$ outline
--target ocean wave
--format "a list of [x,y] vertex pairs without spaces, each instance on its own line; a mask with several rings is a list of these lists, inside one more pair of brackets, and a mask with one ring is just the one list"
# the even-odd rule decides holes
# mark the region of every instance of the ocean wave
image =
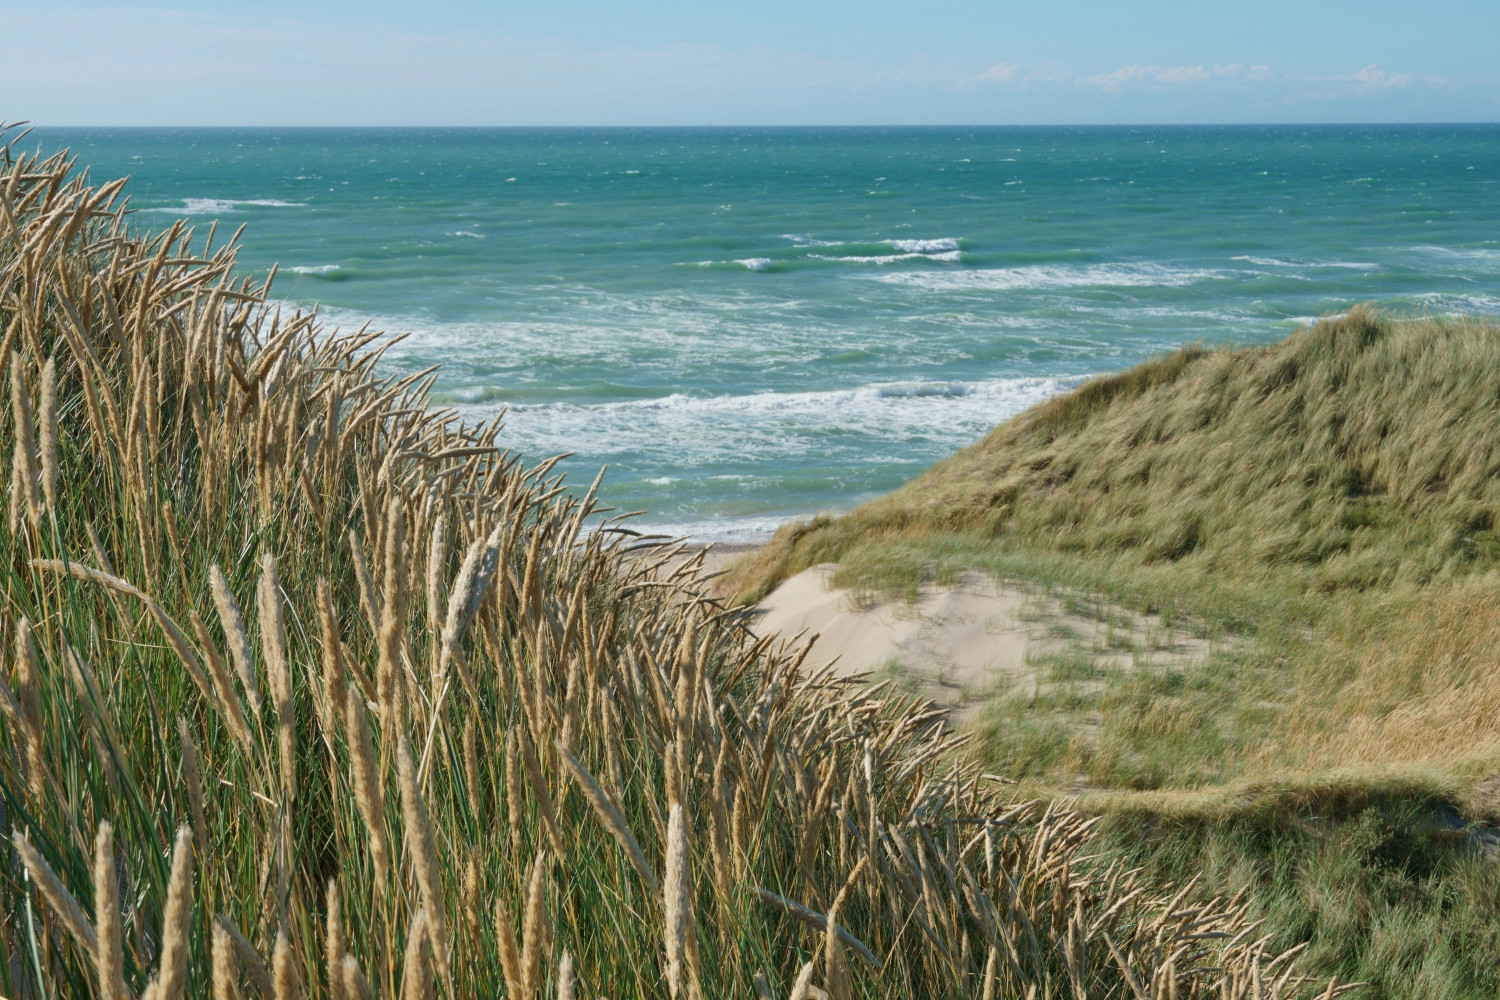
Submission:
[[[759,515],[755,516],[725,516],[676,521],[634,520],[625,522],[624,527],[644,535],[658,535],[673,538],[689,538],[696,542],[716,542],[724,544],[748,544],[768,541],[781,526],[789,521],[798,519],[799,515]],[[811,511],[799,516],[810,516]]]
[[277,199],[230,199],[208,198],[187,198],[178,206],[165,206],[148,209],[149,211],[191,215],[232,213],[246,207],[285,208],[295,208],[306,207],[306,203],[294,202]]
[[302,275],[317,276],[326,276],[330,274],[341,270],[341,265],[337,264],[325,264],[327,265],[304,266],[293,266],[286,269],[291,272]]
[[478,239],[482,240],[487,238],[486,234],[465,230],[454,231],[450,235],[456,237]]
[[1445,293],[1435,292],[1414,295],[1413,300],[1422,304],[1426,307],[1454,315],[1481,313],[1489,314],[1500,313],[1500,296],[1481,293]]
[[981,435],[1031,405],[1077,385],[1083,378],[1018,378],[976,382],[896,382],[820,391],[769,391],[728,396],[691,396],[682,392],[663,397],[595,403],[559,402],[505,402],[500,392],[486,402],[455,405],[463,419],[486,420],[505,408],[504,446],[529,457],[572,452],[582,464],[601,463],[693,478],[714,472],[740,472],[747,466],[784,472],[792,466],[811,466],[828,471],[867,468],[872,464],[901,466],[914,475],[940,455]]
[[1144,264],[1101,264],[1077,266],[1049,265],[950,271],[905,271],[877,275],[874,280],[910,285],[932,291],[1006,291],[1098,287],[1185,287],[1203,281],[1230,277],[1225,272],[1213,269],[1189,268]]
[[1420,245],[1412,248],[1416,253],[1471,265],[1479,265],[1475,269],[1485,272],[1491,272],[1500,266],[1500,248],[1474,247],[1449,247],[1429,245]]
[[785,269],[790,262],[766,257],[757,257],[731,260],[715,260],[711,259],[692,262],[679,262],[676,266],[694,266],[708,269],[747,270],[757,272],[767,272]]
[[845,245],[845,241],[826,240],[804,235],[794,234],[781,234],[780,238],[790,241],[797,247],[831,247]]
[[[857,248],[882,246],[889,247],[909,256],[928,256],[956,252],[961,249],[960,239],[948,237],[929,239],[879,239],[867,241],[855,240],[851,241],[829,240],[798,234],[782,234],[781,238],[791,241],[797,248],[825,248],[846,247],[853,248],[849,254],[815,258],[820,259],[872,259],[881,255],[859,254]],[[883,255],[884,258],[891,258],[892,255]]]
[[1274,258],[1245,255],[1231,257],[1231,260],[1249,263],[1264,267],[1291,268],[1330,268],[1365,271],[1381,270],[1381,266],[1375,263],[1332,260],[1291,261]]
[[[656,372],[667,354],[677,363],[723,366],[766,355],[782,361],[811,361],[823,357],[842,332],[836,327],[807,320],[801,300],[771,301],[752,290],[728,289],[719,294],[687,299],[677,294],[642,294],[586,300],[587,292],[568,287],[558,293],[558,312],[567,307],[576,310],[565,315],[452,321],[439,320],[422,309],[373,315],[360,309],[320,305],[317,311],[324,327],[354,330],[369,322],[371,329],[408,335],[385,354],[386,360],[420,368],[442,361],[453,374],[478,361],[490,370],[545,374],[555,365],[606,365],[612,368],[642,363],[647,371]],[[726,262],[710,266],[739,271],[743,265]],[[283,310],[306,305],[280,299]]]
[[906,260],[919,259],[947,262],[959,262],[962,258],[962,251],[956,250],[938,253],[928,253],[908,252],[896,254],[874,255],[839,255],[807,254],[808,259],[882,265]]
[[959,240],[954,238],[940,238],[936,239],[893,239],[884,241],[896,249],[905,253],[922,255],[956,251],[960,249]]
[[[1047,395],[1075,386],[1082,377],[1034,377],[976,381],[910,381],[870,384],[852,388],[795,392],[771,391],[738,395],[703,396],[679,393],[654,398],[583,404],[569,402],[517,403],[510,406],[511,412],[584,410],[602,412],[643,411],[677,411],[687,413],[743,413],[830,412],[856,404],[965,399],[988,399],[1006,401],[1036,397],[1037,392]],[[485,389],[456,390],[451,396],[458,399],[464,391],[475,399],[484,398]],[[487,397],[492,400],[504,397],[501,391]]]
[[432,399],[439,404],[478,404],[506,400],[510,395],[500,388],[491,386],[473,387],[458,388],[447,390],[437,390],[432,393]]

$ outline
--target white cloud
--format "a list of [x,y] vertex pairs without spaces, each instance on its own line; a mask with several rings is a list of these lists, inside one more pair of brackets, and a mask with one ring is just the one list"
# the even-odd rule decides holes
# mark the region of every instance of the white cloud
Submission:
[[982,82],[1001,83],[1012,81],[1016,79],[1020,69],[1019,65],[1006,63],[999,63],[977,75],[975,79]]
[[1213,80],[1266,80],[1272,75],[1268,66],[1259,64],[1248,65],[1236,63],[1227,65],[1215,65],[1210,68],[1202,64],[1178,66],[1147,65],[1135,64],[1123,66],[1111,73],[1084,77],[1080,82],[1114,93],[1129,85],[1179,85],[1204,83]]
[[1212,78],[1214,74],[1201,65],[1166,68],[1155,74],[1155,78],[1159,83],[1196,83],[1205,81]]
[[1373,63],[1352,74],[1340,78],[1341,80],[1371,88],[1385,89],[1390,88],[1406,88],[1412,81],[1412,75],[1408,73],[1392,73],[1382,69]]
[[1148,74],[1161,68],[1136,65],[1128,65],[1120,68],[1112,73],[1096,75],[1083,78],[1081,82],[1087,85],[1096,86],[1107,91],[1113,92],[1117,91],[1125,84],[1138,82],[1144,80]]

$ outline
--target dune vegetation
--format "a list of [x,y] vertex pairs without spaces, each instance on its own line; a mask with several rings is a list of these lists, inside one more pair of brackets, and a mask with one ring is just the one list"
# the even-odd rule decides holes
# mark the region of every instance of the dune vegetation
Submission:
[[6,359],[0,453],[9,463],[1,543],[0,824],[13,856],[0,875],[0,991],[11,997],[149,998],[706,997],[1283,997],[1340,993],[1297,972],[1295,947],[1272,948],[1242,895],[1206,899],[1097,855],[1097,817],[1016,794],[958,751],[963,741],[918,700],[834,677],[701,593],[695,563],[633,533],[586,492],[504,450],[501,425],[466,426],[426,401],[432,372],[392,380],[377,372],[383,337],[322,329],[315,316],[272,308],[266,284],[235,275],[234,246],[177,224],[154,236],[133,229],[119,181],[92,188],[66,156],[26,156],[13,143],[0,154],[0,358]]
[[1096,615],[1107,638],[1112,614],[1147,611],[1213,640],[1206,661],[1190,668],[1157,664],[1149,644],[1132,649],[1132,666],[1102,670],[1087,646],[1036,666],[1044,681],[1028,691],[996,690],[971,721],[973,755],[990,769],[1022,778],[1030,794],[1080,796],[1078,807],[1101,815],[1114,853],[1162,878],[1201,877],[1205,894],[1251,884],[1255,911],[1283,941],[1310,940],[1308,960],[1317,971],[1368,981],[1360,996],[1492,996],[1500,985],[1500,888],[1491,829],[1500,817],[1500,447],[1500,327],[1483,320],[1442,317],[1393,318],[1359,306],[1266,347],[1209,349],[1190,347],[1085,385],[1023,413],[895,492],[848,513],[792,526],[730,573],[728,588],[745,603],[806,566],[836,561],[835,583],[867,592],[907,594],[974,569],[1049,591]]

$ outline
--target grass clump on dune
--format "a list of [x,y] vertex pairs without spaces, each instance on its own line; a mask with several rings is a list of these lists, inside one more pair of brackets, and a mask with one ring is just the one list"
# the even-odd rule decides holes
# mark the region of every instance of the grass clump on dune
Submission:
[[1086,385],[1025,412],[890,495],[839,516],[791,526],[733,572],[729,588],[751,601],[803,567],[834,561],[839,585],[911,595],[922,582],[951,582],[967,569],[1157,614],[1212,640],[1201,665],[1157,665],[1149,648],[1134,650],[1131,664],[1079,679],[1058,659],[1035,690],[998,692],[974,715],[972,752],[986,767],[1019,777],[1032,795],[1083,794],[1082,807],[1104,815],[1108,849],[1164,879],[1199,877],[1207,894],[1251,884],[1255,911],[1282,942],[1311,941],[1306,960],[1321,972],[1367,981],[1362,997],[1491,996],[1500,985],[1500,872],[1476,852],[1500,818],[1500,662],[1500,327],[1474,318],[1394,319],[1362,306],[1264,348],[1186,349]]
[[817,996],[1290,996],[1313,991],[1247,921],[1243,901],[1183,903],[1179,890],[1088,857],[1094,822],[1076,811],[1012,801],[954,752],[959,741],[917,700],[837,680],[804,664],[802,652],[755,638],[666,557],[600,517],[593,490],[580,498],[549,471],[505,453],[499,425],[468,427],[426,404],[432,373],[381,379],[375,336],[324,331],[312,316],[268,310],[265,289],[233,275],[234,252],[179,225],[153,237],[131,232],[115,184],[90,189],[65,158],[24,157],[8,147],[0,157],[0,352],[7,364],[0,438],[7,488],[0,542],[0,628],[4,640],[0,824],[15,855],[0,877],[0,989],[12,996],[347,998]]

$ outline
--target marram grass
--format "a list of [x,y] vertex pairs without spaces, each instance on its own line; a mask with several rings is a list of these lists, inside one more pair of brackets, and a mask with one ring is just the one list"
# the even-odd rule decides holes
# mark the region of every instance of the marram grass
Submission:
[[379,378],[377,335],[323,330],[312,316],[268,308],[265,288],[234,276],[234,249],[177,224],[149,238],[128,227],[117,182],[93,189],[65,156],[26,157],[13,145],[0,152],[0,352],[10,371],[0,437],[8,487],[0,536],[0,625],[5,645],[0,800],[12,860],[0,875],[0,991],[11,997],[151,998],[704,997],[1278,997],[1339,992],[1298,978],[1294,953],[1272,954],[1240,899],[1187,902],[1190,886],[1157,885],[1088,857],[1094,821],[1061,807],[1006,801],[1001,788],[959,761],[940,714],[886,689],[841,682],[700,594],[693,562],[682,566],[614,521],[585,532],[597,500],[565,491],[548,462],[529,466],[502,450],[499,424],[469,427],[427,404],[432,374]]

